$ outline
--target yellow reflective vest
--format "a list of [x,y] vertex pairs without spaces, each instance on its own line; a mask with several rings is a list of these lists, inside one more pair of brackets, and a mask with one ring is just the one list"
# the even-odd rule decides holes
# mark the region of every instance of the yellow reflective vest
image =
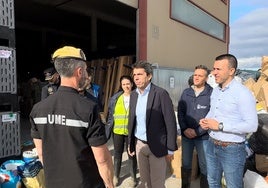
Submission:
[[123,96],[122,94],[118,99],[115,105],[114,114],[113,113],[114,119],[114,126],[113,131],[115,134],[124,135],[128,135],[128,120],[129,108],[127,109],[125,108]]

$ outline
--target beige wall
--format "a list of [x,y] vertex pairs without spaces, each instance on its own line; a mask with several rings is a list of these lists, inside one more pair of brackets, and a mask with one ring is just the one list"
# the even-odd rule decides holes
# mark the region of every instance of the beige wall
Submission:
[[[227,53],[228,48],[227,47],[228,44],[224,42],[211,37],[192,28],[174,20],[170,19],[170,0],[147,0],[147,8],[148,6],[147,15],[147,60],[152,63],[158,63],[159,66],[166,67],[173,67],[191,70],[198,64],[204,64],[211,68],[215,57],[223,53]],[[208,1],[198,0],[194,0],[194,2],[204,9],[210,11],[216,17],[228,25],[228,12],[229,8],[220,0]]]
[[138,0],[116,0],[122,3],[126,4],[134,8],[138,8]]

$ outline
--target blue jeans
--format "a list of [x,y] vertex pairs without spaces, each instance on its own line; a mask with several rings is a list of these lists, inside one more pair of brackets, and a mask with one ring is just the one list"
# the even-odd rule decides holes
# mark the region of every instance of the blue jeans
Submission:
[[207,175],[206,162],[206,158],[205,154],[208,141],[209,140],[195,139],[189,139],[186,137],[182,136],[182,168],[186,169],[187,170],[191,170],[192,168],[192,162],[194,147],[196,147],[196,149],[198,157],[199,166],[200,170],[203,175]]
[[225,147],[221,146],[215,145],[211,139],[209,139],[206,156],[207,160],[207,172],[209,187],[212,188],[221,188],[221,182],[223,172],[226,182],[226,186],[229,188],[243,188],[243,179],[244,167],[246,159],[246,154],[245,145],[243,144],[233,144]]

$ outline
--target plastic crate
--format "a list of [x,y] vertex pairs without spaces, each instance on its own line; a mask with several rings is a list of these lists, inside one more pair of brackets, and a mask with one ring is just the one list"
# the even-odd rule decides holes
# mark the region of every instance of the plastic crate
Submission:
[[1,93],[0,94],[0,112],[4,112],[11,111],[16,112],[20,110],[20,108],[18,100],[19,100],[17,94]]
[[0,46],[3,46],[13,48],[15,49],[16,45],[15,44],[16,40],[15,42],[15,29],[10,29],[6,27],[0,25]]
[[19,155],[21,154],[20,132],[20,120],[19,113],[15,112],[1,112],[0,115],[0,158]]
[[7,27],[11,29],[13,29],[15,28],[14,13],[14,0],[1,0],[0,11],[0,25]]
[[[17,83],[16,64],[16,58],[15,49],[2,46],[0,46],[0,93],[7,93],[16,94],[17,92]],[[10,53],[9,57],[7,54],[9,54]]]

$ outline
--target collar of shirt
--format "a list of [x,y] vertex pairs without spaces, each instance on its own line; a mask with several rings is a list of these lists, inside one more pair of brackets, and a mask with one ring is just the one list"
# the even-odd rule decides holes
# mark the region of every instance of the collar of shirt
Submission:
[[138,95],[144,95],[148,93],[149,92],[151,87],[151,83],[149,83],[144,90],[144,92],[145,93],[141,94],[138,88],[136,88],[136,93],[137,91]]
[[233,83],[234,85],[235,79],[232,79],[231,82],[230,82],[223,88],[219,86],[217,86],[218,89],[223,92],[231,87],[232,87]]

